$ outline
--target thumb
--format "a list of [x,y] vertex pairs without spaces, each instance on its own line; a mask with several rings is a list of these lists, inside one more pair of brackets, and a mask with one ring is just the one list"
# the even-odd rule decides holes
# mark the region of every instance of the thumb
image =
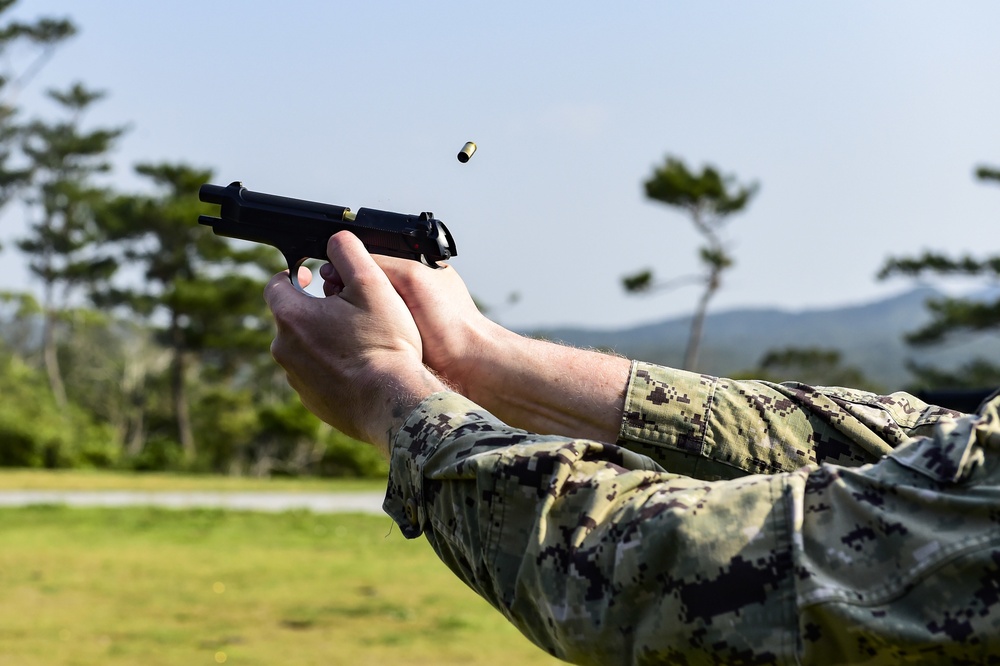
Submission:
[[274,275],[265,287],[263,294],[265,302],[272,311],[275,312],[282,309],[286,303],[293,299],[302,297],[304,295],[297,291],[290,281],[288,272],[286,271]]
[[[285,271],[274,275],[266,286],[263,295],[265,301],[270,308],[273,298],[289,298],[284,295],[286,288],[291,287],[292,293],[301,291],[295,287],[291,280],[289,271]],[[312,273],[306,266],[300,266],[297,270],[298,283],[303,288],[309,285],[312,279]]]

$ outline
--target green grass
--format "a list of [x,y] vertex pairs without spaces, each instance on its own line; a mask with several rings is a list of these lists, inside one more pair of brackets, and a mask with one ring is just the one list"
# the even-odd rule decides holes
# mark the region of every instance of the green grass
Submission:
[[410,664],[559,664],[536,648],[443,567],[423,540],[406,541],[388,517],[298,512],[272,514],[210,510],[178,511],[147,508],[113,509],[76,509],[43,506],[0,510],[0,663],[21,666],[229,665]]

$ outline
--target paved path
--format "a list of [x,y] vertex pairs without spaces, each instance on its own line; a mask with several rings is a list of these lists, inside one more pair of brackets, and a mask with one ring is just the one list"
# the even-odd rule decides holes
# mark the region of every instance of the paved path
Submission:
[[79,507],[103,507],[154,506],[177,509],[192,508],[218,508],[272,512],[278,512],[297,509],[306,509],[319,513],[331,513],[346,512],[382,514],[383,492],[307,493],[260,492],[197,492],[173,491],[153,492],[131,491],[66,491],[21,490],[17,491],[0,491],[0,507],[13,507],[46,504],[55,504]]

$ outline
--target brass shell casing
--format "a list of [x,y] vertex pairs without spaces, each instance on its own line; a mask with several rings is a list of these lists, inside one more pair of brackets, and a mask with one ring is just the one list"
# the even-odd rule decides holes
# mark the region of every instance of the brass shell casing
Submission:
[[476,143],[469,141],[471,142],[466,142],[462,149],[457,155],[457,159],[462,163],[467,163],[477,149]]

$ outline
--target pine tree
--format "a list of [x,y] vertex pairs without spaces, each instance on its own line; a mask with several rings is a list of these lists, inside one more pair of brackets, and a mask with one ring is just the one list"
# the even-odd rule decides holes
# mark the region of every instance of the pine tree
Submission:
[[170,386],[177,434],[186,462],[193,462],[197,452],[188,393],[192,370],[200,372],[208,366],[216,380],[240,369],[247,355],[257,357],[267,348],[273,330],[261,295],[266,278],[281,267],[273,249],[258,245],[232,243],[197,223],[198,215],[210,212],[198,199],[199,186],[211,180],[211,172],[182,164],[144,164],[136,167],[137,172],[151,180],[158,192],[153,195],[120,195],[110,202],[100,215],[100,222],[109,239],[125,248],[122,256],[136,269],[140,270],[146,282],[106,290],[94,299],[99,306],[122,307],[155,327],[159,341],[170,351]]
[[59,320],[68,308],[74,295],[82,289],[93,290],[97,283],[110,277],[116,267],[114,260],[94,252],[100,238],[100,228],[95,224],[94,211],[108,195],[106,190],[94,185],[94,176],[111,170],[106,158],[124,128],[82,129],[83,114],[104,95],[76,83],[65,91],[50,90],[49,95],[69,118],[56,122],[34,121],[25,127],[21,149],[28,160],[29,182],[24,197],[30,213],[29,234],[17,242],[19,249],[29,256],[29,268],[40,281],[44,314],[42,343],[44,363],[52,390],[59,405],[65,406],[67,400],[57,352]]
[[[980,300],[957,297],[940,297],[928,301],[927,307],[931,315],[930,322],[905,336],[907,341],[916,346],[937,345],[964,335],[988,332],[1000,333],[1000,297]],[[888,259],[878,274],[879,280],[895,276],[919,277],[926,275],[941,277],[957,276],[979,278],[995,283],[1000,277],[1000,254],[978,258],[967,254],[956,258],[928,251],[917,257],[897,257]],[[927,388],[984,388],[983,384],[1000,385],[1000,365],[985,359],[979,359],[954,372],[914,363],[909,368]],[[1000,169],[980,165],[975,171],[976,178],[991,184],[1000,184]]]
[[[700,174],[690,171],[680,159],[668,156],[663,165],[656,169],[650,179],[645,182],[645,193],[650,199],[666,204],[685,213],[705,240],[705,245],[699,248],[699,256],[705,272],[693,280],[703,284],[704,289],[694,312],[683,367],[689,370],[696,369],[705,318],[710,300],[721,286],[721,274],[733,264],[733,259],[726,248],[721,233],[730,216],[744,210],[758,190],[757,184],[738,186],[732,177],[722,176],[713,166],[705,166]],[[628,293],[640,293],[677,284],[677,280],[656,284],[651,269],[623,278],[623,285]]]

